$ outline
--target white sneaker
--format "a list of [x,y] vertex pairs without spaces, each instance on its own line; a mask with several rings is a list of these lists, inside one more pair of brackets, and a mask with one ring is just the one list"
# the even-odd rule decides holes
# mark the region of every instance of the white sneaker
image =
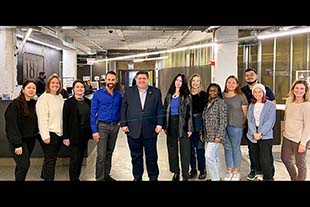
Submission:
[[258,181],[263,181],[263,174],[256,174],[255,177],[255,179],[253,180]]
[[233,178],[232,176],[231,181],[240,181],[240,177],[241,179],[240,174],[241,173],[233,173]]
[[233,173],[227,172],[225,178],[224,176],[224,181],[230,181],[232,179],[233,175]]

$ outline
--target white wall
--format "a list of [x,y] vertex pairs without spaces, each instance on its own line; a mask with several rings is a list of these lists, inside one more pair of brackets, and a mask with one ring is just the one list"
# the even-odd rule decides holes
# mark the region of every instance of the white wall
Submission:
[[15,49],[16,45],[16,32],[15,28],[5,29],[0,28],[0,33],[0,84],[0,95],[5,94],[9,94],[11,97],[15,88],[17,84],[17,56],[14,56],[14,55],[16,51]]
[[77,58],[76,51],[74,50],[63,50],[63,77],[74,77],[74,81],[77,77]]
[[[223,26],[216,30],[215,37],[215,41],[220,43],[215,46],[215,66],[214,68],[212,80],[220,85],[222,90],[224,89],[225,82],[226,78],[230,75],[234,75],[237,77],[237,66],[238,44],[238,27],[234,26]],[[236,41],[231,41],[234,40]],[[224,42],[227,41],[229,42]]]

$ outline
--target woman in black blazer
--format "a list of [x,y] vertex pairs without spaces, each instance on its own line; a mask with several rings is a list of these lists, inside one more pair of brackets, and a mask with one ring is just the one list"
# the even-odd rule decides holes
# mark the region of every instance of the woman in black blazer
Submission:
[[64,144],[70,147],[71,152],[70,155],[70,164],[69,169],[70,181],[79,181],[80,174],[85,151],[87,147],[88,141],[90,139],[92,139],[92,134],[90,126],[90,111],[91,101],[83,96],[85,91],[84,83],[80,80],[74,80],[73,87],[74,95],[70,98],[65,101],[63,111],[63,130]]

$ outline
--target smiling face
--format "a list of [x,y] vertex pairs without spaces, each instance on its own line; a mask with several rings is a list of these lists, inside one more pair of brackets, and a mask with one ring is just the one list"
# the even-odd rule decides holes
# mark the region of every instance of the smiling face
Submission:
[[247,83],[247,84],[251,85],[257,81],[257,74],[253,71],[247,71],[249,72],[245,72],[244,77],[244,78]]
[[32,97],[36,94],[36,85],[32,82],[30,82],[24,87],[23,92],[23,93],[26,99],[30,99]]
[[227,81],[226,86],[227,90],[230,91],[235,91],[235,90],[238,86],[238,85],[237,81],[233,78],[229,78]]
[[200,87],[201,81],[199,76],[195,76],[195,78],[194,76],[191,82],[191,85],[192,89],[198,89]]
[[183,83],[182,78],[181,76],[178,76],[175,81],[175,87],[178,89],[180,89],[182,85],[182,81]]
[[106,78],[105,82],[106,80],[106,86],[110,89],[116,88],[115,87],[117,82],[116,77],[114,74],[109,74],[111,73],[107,74]]
[[306,92],[306,88],[304,84],[300,83],[301,84],[296,84],[294,88],[293,89],[293,94],[294,94],[296,98],[303,98]]
[[55,78],[52,78],[49,84],[49,89],[51,93],[52,94],[56,94],[57,92],[60,88],[60,83],[57,77],[53,77]]
[[253,95],[256,100],[260,102],[261,102],[262,98],[263,100],[264,94],[263,90],[259,88],[255,88],[253,92]]
[[209,98],[211,99],[215,99],[218,95],[218,88],[214,86],[211,86],[209,90]]
[[78,82],[74,85],[73,92],[74,90],[74,94],[76,94],[78,96],[82,96],[84,94],[85,90],[85,88],[83,84],[79,82]]
[[138,74],[136,78],[137,88],[138,86],[138,88],[143,90],[147,88],[148,84],[148,79],[146,74]]

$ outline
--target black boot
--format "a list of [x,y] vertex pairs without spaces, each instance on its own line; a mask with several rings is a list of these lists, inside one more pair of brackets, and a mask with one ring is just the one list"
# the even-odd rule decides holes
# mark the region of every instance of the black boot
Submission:
[[180,173],[174,173],[172,180],[173,181],[179,181],[180,179]]
[[197,174],[197,170],[195,169],[196,170],[191,170],[190,172],[189,179],[193,179],[196,178]]

